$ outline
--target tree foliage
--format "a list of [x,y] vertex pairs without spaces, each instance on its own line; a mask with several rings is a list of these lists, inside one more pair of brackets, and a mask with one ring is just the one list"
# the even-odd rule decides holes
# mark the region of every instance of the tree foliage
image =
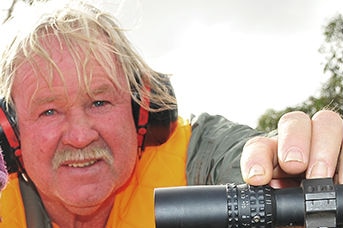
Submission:
[[324,55],[326,62],[324,66],[323,72],[331,77],[321,86],[319,97],[311,96],[305,101],[293,107],[288,107],[283,110],[278,111],[271,109],[267,110],[259,119],[257,129],[265,131],[270,131],[276,129],[278,121],[282,115],[289,111],[300,110],[312,116],[316,112],[323,109],[331,109],[343,114],[343,82],[342,84],[343,76],[343,20],[342,15],[339,14],[331,19],[324,27],[324,31],[323,32],[325,39],[322,45],[319,49],[319,52]]

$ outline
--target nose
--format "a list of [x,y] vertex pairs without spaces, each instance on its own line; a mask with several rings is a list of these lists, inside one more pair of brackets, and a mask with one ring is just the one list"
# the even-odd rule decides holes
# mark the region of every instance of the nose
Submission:
[[67,117],[66,127],[63,135],[63,139],[62,140],[63,144],[71,146],[77,148],[83,148],[87,146],[99,138],[99,133],[94,129],[94,125],[90,118],[87,115],[87,114],[81,111],[80,111],[69,114]]

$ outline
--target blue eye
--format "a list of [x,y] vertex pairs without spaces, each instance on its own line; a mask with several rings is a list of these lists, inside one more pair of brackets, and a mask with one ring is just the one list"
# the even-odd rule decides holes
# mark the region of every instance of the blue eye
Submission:
[[44,111],[42,114],[42,115],[47,116],[51,116],[55,114],[57,112],[53,109],[51,109]]
[[102,100],[93,102],[93,105],[96,107],[100,107],[105,105],[106,104],[108,103],[105,101],[100,101]]

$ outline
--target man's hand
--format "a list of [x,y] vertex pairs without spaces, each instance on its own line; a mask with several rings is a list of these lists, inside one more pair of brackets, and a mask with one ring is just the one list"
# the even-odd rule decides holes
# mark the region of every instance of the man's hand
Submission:
[[292,186],[299,183],[298,181],[304,178],[312,178],[335,177],[338,183],[343,183],[343,155],[340,153],[343,135],[343,123],[342,119],[338,113],[327,110],[316,112],[312,119],[303,112],[291,112],[284,115],[280,120],[278,126],[278,136],[274,138],[258,137],[252,139],[247,142],[243,150],[241,161],[241,166],[243,178],[248,184],[255,185],[271,184],[274,187],[281,187]]

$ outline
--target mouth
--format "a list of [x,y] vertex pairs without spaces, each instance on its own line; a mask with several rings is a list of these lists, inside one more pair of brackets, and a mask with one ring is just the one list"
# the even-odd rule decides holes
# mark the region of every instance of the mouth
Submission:
[[88,147],[83,149],[79,149],[71,150],[73,149],[57,151],[52,159],[52,164],[54,171],[60,167],[71,168],[85,168],[94,166],[100,162],[104,162],[112,166],[113,160],[113,156],[112,158],[111,151],[106,147]]
[[100,160],[90,160],[88,161],[70,161],[63,164],[61,165],[64,166],[65,166],[73,168],[83,168],[91,166],[98,162]]

